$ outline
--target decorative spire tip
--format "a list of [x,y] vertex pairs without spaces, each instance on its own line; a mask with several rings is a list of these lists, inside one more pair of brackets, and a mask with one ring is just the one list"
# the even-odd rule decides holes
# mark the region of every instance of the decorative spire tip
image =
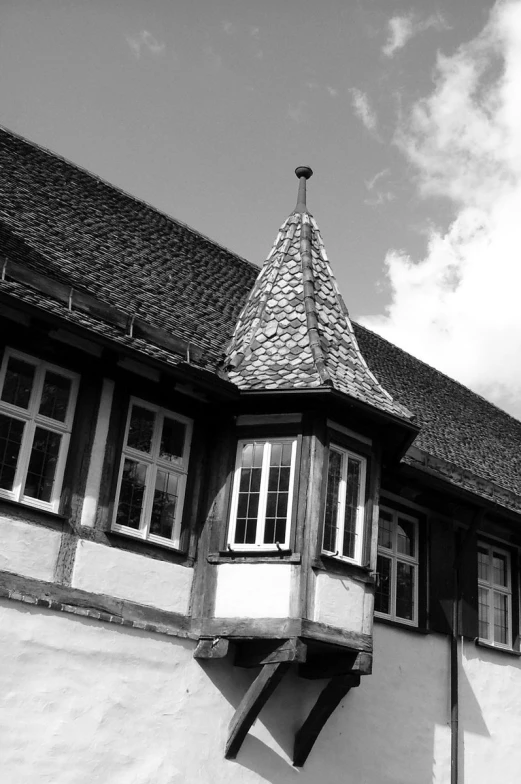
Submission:
[[313,172],[311,168],[307,166],[300,166],[295,169],[295,173],[299,180],[299,185],[297,203],[294,212],[297,213],[307,213],[306,196],[306,181],[312,176]]

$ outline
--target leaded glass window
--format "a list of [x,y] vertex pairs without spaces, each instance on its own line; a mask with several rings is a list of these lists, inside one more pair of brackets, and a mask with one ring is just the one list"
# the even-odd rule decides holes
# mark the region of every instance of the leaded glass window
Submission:
[[375,593],[375,612],[390,619],[416,625],[418,616],[418,521],[411,516],[380,506],[378,538],[377,573],[377,585]]
[[362,457],[333,445],[329,449],[323,540],[323,552],[361,563],[362,558],[366,460]]
[[191,421],[187,418],[140,400],[132,399],[129,409],[119,477],[113,524],[113,530],[173,547],[179,547],[183,506],[186,484],[192,425]]
[[478,608],[479,638],[492,644],[505,647],[511,647],[512,641],[511,602],[512,598],[510,556],[508,552],[494,546],[480,542],[478,546]]

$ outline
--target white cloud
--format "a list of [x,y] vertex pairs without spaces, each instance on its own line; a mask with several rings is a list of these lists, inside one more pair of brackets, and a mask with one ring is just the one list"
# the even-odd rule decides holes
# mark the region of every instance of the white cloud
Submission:
[[326,89],[328,93],[331,98],[336,98],[338,95],[338,89],[330,85],[326,85]]
[[388,57],[392,57],[397,51],[403,48],[412,37],[429,29],[442,30],[448,29],[448,25],[444,19],[440,14],[433,14],[424,19],[420,19],[412,12],[405,15],[392,17],[388,22],[388,37],[386,42],[382,49],[383,54]]
[[352,100],[352,105],[356,115],[362,122],[367,129],[372,132],[376,131],[377,122],[377,118],[375,113],[370,104],[367,94],[357,88],[351,88],[350,92]]
[[296,103],[292,103],[288,105],[287,112],[287,117],[294,122],[298,124],[302,123],[306,120],[307,116],[307,110],[308,104],[306,100],[301,100]]
[[166,47],[165,42],[159,42],[148,30],[142,30],[138,35],[134,37],[129,36],[125,37],[128,44],[136,57],[140,59],[143,47],[153,55],[158,56],[164,54]]
[[237,29],[235,24],[233,22],[229,21],[223,21],[222,24],[222,28],[224,32],[228,35],[232,35],[235,34]]
[[521,101],[521,0],[497,2],[482,33],[449,57],[438,57],[435,90],[414,105],[396,141],[417,170],[420,193],[450,198],[455,208],[455,218],[447,230],[431,230],[425,258],[414,260],[400,249],[389,252],[384,263],[393,298],[385,316],[364,318],[362,322],[394,342],[521,417]]

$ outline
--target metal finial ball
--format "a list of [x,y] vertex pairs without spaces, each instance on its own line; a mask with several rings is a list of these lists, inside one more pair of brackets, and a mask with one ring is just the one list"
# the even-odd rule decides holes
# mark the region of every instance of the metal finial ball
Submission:
[[313,174],[313,172],[311,168],[307,166],[300,166],[295,169],[295,173],[298,178],[304,177],[306,180],[310,178]]

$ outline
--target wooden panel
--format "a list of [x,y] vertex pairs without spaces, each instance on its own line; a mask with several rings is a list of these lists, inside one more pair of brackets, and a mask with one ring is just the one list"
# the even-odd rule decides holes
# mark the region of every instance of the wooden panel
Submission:
[[454,589],[455,543],[453,527],[451,522],[440,518],[432,517],[429,522],[430,531],[429,550],[429,628],[434,631],[446,634],[451,634],[452,618],[452,605]]
[[229,759],[235,758],[247,733],[263,707],[286,673],[290,666],[290,662],[266,663],[263,668],[246,693],[238,707],[230,723],[228,739],[225,750],[225,756]]
[[340,702],[344,698],[351,688],[359,686],[361,676],[352,674],[347,675],[340,675],[332,678],[322,691],[305,722],[297,733],[295,740],[293,764],[299,767],[303,766],[320,732],[329,718]]

